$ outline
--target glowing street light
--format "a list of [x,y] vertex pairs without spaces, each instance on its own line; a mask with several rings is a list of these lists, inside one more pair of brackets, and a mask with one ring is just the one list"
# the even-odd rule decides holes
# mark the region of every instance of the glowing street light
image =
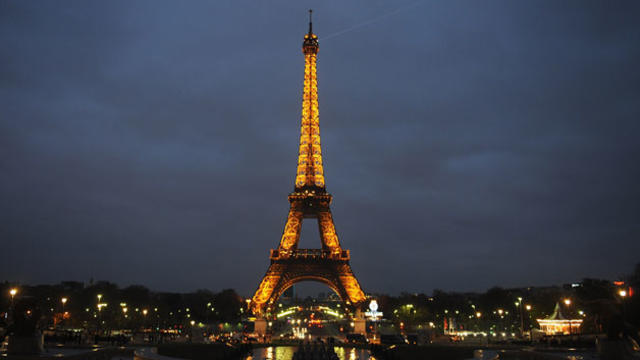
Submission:
[[504,311],[501,309],[499,309],[497,310],[499,315],[502,316]]
[[65,309],[65,304],[67,303],[68,299],[67,297],[62,297],[61,299],[62,309],[63,317],[64,319]]
[[571,299],[568,298],[564,299],[564,301],[565,305],[570,306],[572,302]]
[[100,302],[103,296],[102,294],[97,294],[98,303],[99,302]]
[[525,308],[528,312],[529,311],[532,309],[532,306],[528,304],[526,306],[525,304]]
[[523,298],[521,297],[517,297],[518,301],[514,303],[516,304],[515,305],[518,309],[520,321],[520,335],[523,339],[524,337],[524,318],[522,302]]
[[482,316],[481,312],[476,312],[476,314],[475,314],[477,318],[480,318]]
[[147,309],[143,309],[142,312],[144,316],[146,316],[148,312],[148,310]]
[[14,305],[14,298],[15,296],[18,292],[17,288],[11,288],[9,292],[9,293],[11,297],[11,309],[13,309]]
[[619,289],[618,295],[623,298],[625,298],[627,295],[627,291],[623,289],[621,289],[620,291]]

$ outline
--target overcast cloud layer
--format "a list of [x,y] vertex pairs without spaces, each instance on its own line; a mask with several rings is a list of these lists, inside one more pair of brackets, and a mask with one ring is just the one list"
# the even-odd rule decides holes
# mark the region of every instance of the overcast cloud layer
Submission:
[[[494,285],[510,286],[556,284],[592,277],[615,278],[630,271],[640,259],[640,140],[640,2],[514,1],[323,2],[316,5],[309,1],[2,1],[0,5],[0,279],[33,283],[106,278],[122,285],[141,283],[158,290],[220,289],[232,287],[249,296],[268,267],[268,252],[280,239],[295,175],[303,70],[301,42],[307,26],[306,9],[315,8],[314,30],[321,39],[318,65],[321,126],[327,188],[334,196],[334,218],[343,247],[351,249],[353,269],[367,292],[481,290]],[[318,247],[315,224],[305,224],[302,247]]]

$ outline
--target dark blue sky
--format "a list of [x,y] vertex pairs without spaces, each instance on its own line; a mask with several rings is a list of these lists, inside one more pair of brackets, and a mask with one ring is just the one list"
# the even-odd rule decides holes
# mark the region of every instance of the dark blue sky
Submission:
[[[219,289],[232,287],[249,296],[268,267],[268,251],[278,244],[288,209],[287,194],[292,190],[296,165],[303,69],[301,42],[307,27],[307,8],[315,8],[314,29],[321,39],[318,66],[321,127],[327,188],[334,196],[333,215],[342,244],[352,252],[352,267],[366,292],[482,290],[494,285],[510,286],[556,284],[591,277],[615,278],[630,271],[640,259],[640,160],[640,4],[636,1],[361,1],[353,2],[267,1],[80,1],[46,2],[8,0],[0,3],[0,279],[33,283],[104,278],[125,285],[139,282],[157,290]],[[302,246],[319,246],[315,223],[304,226]]]

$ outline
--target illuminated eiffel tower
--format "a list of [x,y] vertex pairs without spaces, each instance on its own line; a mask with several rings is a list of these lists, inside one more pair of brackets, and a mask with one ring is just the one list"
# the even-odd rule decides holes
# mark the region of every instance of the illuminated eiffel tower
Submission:
[[[332,196],[326,191],[322,161],[319,122],[316,65],[316,60],[319,47],[317,37],[312,31],[311,12],[310,12],[309,32],[305,35],[302,47],[305,58],[305,68],[299,153],[294,191],[289,195],[290,209],[281,240],[277,249],[272,249],[270,256],[271,264],[254,295],[250,307],[256,315],[263,316],[271,311],[274,304],[283,292],[297,282],[308,280],[318,281],[324,283],[337,293],[348,307],[361,304],[365,300],[365,296],[349,265],[350,252],[342,248],[335,230],[330,207]],[[314,218],[318,220],[322,249],[298,249],[303,218]]]

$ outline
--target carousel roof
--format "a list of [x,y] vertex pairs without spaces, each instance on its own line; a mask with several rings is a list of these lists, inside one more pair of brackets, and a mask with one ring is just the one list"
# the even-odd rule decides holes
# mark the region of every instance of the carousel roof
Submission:
[[544,319],[536,319],[541,325],[544,324],[572,323],[581,323],[583,319],[572,319],[565,316],[562,312],[560,304],[556,302],[555,308],[552,314]]
[[563,315],[560,304],[557,301],[553,312],[553,313],[544,320],[567,320],[568,318]]

